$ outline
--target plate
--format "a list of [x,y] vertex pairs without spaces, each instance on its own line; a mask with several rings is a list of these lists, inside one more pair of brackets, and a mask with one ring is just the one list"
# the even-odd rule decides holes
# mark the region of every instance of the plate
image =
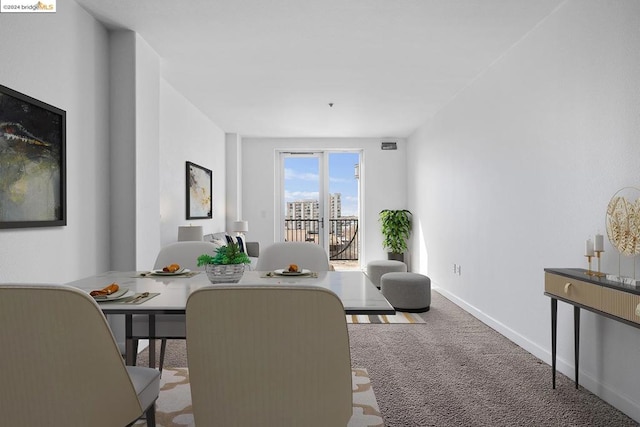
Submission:
[[152,271],[153,276],[154,275],[161,276],[174,276],[184,274],[190,272],[190,270],[185,268],[182,268],[174,272],[166,272],[162,270],[156,270]]
[[113,301],[121,299],[130,297],[130,296],[134,295],[134,292],[129,290],[128,288],[120,288],[119,290],[110,295],[93,297],[97,302]]
[[302,269],[301,271],[297,272],[289,272],[288,270],[284,269],[278,269],[274,271],[275,274],[283,276],[298,276],[307,275],[311,273],[310,270],[306,269]]

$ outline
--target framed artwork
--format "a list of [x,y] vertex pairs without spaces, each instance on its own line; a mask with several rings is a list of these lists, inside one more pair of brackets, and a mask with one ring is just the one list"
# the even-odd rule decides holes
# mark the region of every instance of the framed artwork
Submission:
[[0,228],[20,228],[62,226],[66,226],[66,112],[60,109],[4,86],[0,85]]
[[208,219],[212,218],[212,171],[187,160],[186,165],[186,219]]

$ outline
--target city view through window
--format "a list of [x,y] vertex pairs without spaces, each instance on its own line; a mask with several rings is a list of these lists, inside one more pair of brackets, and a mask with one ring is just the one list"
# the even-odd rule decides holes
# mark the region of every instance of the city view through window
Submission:
[[[285,189],[284,193],[285,211],[285,241],[304,241],[322,244],[326,239],[331,261],[357,261],[359,257],[358,221],[359,197],[359,153],[353,152],[328,153],[328,188],[323,196],[321,192],[322,180],[319,157],[289,157],[285,159],[284,166]],[[324,203],[328,208],[328,220],[323,213]]]

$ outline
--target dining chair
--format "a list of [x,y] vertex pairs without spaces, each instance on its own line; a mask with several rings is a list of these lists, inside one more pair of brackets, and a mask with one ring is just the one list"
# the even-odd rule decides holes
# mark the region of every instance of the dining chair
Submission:
[[278,269],[286,269],[291,264],[296,264],[301,268],[308,269],[312,271],[329,271],[330,267],[327,254],[323,247],[317,244],[308,242],[278,242],[266,247],[261,250],[256,267],[257,271],[272,271]]
[[161,248],[156,258],[154,266],[154,270],[159,270],[166,266],[175,263],[179,264],[182,268],[186,268],[195,271],[204,271],[204,266],[200,267],[197,266],[197,258],[204,253],[214,255],[218,246],[214,243],[203,241],[179,241],[167,245]]
[[[150,339],[150,345],[155,345],[155,338],[161,339],[161,345],[159,367],[162,372],[166,351],[167,339],[186,339],[185,315],[155,315],[155,332],[154,337],[150,337],[149,330],[149,318],[145,315],[133,315],[132,320],[132,331],[134,339],[134,348],[137,355],[138,339]],[[203,254],[215,255],[218,245],[204,241],[179,241],[168,245],[161,248],[156,258],[153,270],[159,270],[168,265],[175,263],[192,271],[204,271],[205,266],[197,267],[197,258]]]
[[28,427],[51,426],[57,427],[80,426],[112,427],[130,425],[146,414],[147,426],[155,426],[155,402],[159,394],[160,372],[151,368],[125,366],[117,344],[98,304],[85,292],[67,285],[0,284],[0,415],[0,425]]
[[336,294],[326,289],[314,286],[242,285],[213,285],[196,290],[188,298],[186,307],[187,327],[187,354],[194,419],[198,427],[218,425],[231,426],[346,426],[353,412],[350,351],[344,308]]

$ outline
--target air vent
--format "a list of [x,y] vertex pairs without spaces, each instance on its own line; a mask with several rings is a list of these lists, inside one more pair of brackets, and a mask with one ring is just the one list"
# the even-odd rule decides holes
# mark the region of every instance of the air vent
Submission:
[[397,150],[397,143],[395,142],[381,142],[381,149],[384,150]]

